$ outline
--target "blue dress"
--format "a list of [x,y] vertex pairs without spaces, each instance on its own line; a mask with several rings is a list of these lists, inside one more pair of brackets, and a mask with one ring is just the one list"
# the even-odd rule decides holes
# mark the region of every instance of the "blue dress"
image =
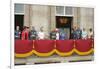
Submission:
[[67,34],[63,33],[60,33],[60,40],[64,40],[67,39]]

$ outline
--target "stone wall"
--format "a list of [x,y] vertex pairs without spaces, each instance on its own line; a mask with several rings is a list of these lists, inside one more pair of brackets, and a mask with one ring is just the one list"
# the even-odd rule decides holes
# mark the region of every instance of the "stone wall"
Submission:
[[90,27],[91,28],[93,29],[94,25],[94,9],[92,8],[80,8],[80,27],[82,28],[86,28],[87,31]]
[[[24,24],[25,26],[29,26],[30,27],[35,26],[36,30],[39,31],[41,26],[45,27],[44,28],[44,31],[47,32],[47,33],[56,28],[56,24],[55,13],[55,7],[53,6],[49,6],[35,5],[25,5],[25,13]],[[74,7],[73,10],[73,21],[72,25],[79,25],[81,29],[86,28],[87,32],[89,28],[92,28],[93,30],[94,24],[94,9],[92,8],[85,8],[81,7],[83,8],[78,7]]]

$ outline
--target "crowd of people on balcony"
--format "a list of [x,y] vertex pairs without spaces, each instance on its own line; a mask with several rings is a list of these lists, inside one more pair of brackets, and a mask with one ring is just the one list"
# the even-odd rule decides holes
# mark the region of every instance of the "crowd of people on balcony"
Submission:
[[[65,40],[69,39],[69,37],[68,33],[63,30],[64,29],[61,30],[57,28],[51,31],[50,33],[46,34],[46,32],[44,32],[44,28],[42,27],[44,26],[40,27],[40,31],[36,31],[35,27],[33,26],[31,30],[28,29],[30,28],[25,26],[23,29],[23,31],[18,30],[20,29],[19,26],[17,26],[15,32],[15,39],[28,40],[42,40],[46,39],[57,40]],[[91,27],[88,31],[88,33],[85,28],[81,29],[80,28],[79,26],[74,26],[76,27],[73,27],[71,31],[71,35],[70,39],[76,39],[74,40],[79,39],[93,39],[94,35],[93,37],[93,31]]]

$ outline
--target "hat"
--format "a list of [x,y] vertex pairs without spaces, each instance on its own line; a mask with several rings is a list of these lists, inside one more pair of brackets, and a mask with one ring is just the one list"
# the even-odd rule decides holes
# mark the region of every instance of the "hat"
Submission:
[[55,31],[58,32],[60,30],[56,28]]

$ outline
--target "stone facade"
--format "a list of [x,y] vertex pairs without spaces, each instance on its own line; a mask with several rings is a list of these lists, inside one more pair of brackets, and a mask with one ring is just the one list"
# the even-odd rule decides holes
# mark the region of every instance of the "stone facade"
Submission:
[[[55,6],[50,6],[36,5],[28,5],[28,4],[23,7],[25,8],[24,11],[25,11],[24,18],[24,26],[29,26],[31,28],[33,25],[35,27],[37,31],[39,31],[41,26],[45,27],[44,28],[44,31],[47,32],[47,33],[56,28],[56,17],[55,19],[56,15],[55,13],[56,9],[55,11]],[[87,8],[81,7],[83,8],[78,7],[74,7],[73,10],[73,21],[72,26],[75,25],[79,25],[81,29],[86,28],[87,31],[90,27],[91,28],[93,29],[94,25],[94,9],[92,8]]]

